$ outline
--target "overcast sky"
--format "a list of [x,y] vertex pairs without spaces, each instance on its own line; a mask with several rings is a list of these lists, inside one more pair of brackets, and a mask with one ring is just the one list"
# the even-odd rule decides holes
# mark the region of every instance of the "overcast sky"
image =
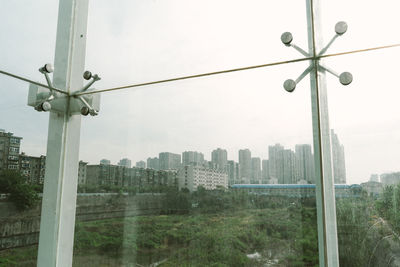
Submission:
[[[163,151],[180,153],[186,150],[201,151],[208,160],[212,150],[218,147],[228,149],[228,159],[238,160],[237,150],[248,147],[255,157],[267,158],[269,145],[278,143],[293,149],[295,144],[312,143],[310,92],[308,77],[301,82],[292,94],[285,92],[281,84],[288,78],[294,79],[308,66],[305,62],[222,75],[102,94],[100,116],[83,118],[80,159],[94,164],[104,157],[115,163],[125,156],[134,162],[156,156]],[[89,10],[86,67],[103,78],[94,86],[98,89],[265,63],[300,57],[297,52],[280,44],[280,34],[286,31],[292,31],[296,45],[307,49],[305,5],[304,0],[258,1],[121,0],[117,1],[91,0]],[[327,59],[325,63],[338,72],[351,71],[355,81],[348,87],[342,87],[335,77],[328,76],[328,86],[330,121],[345,149],[348,183],[358,183],[367,180],[371,173],[381,173],[400,170],[400,126],[398,69],[399,47],[387,50]],[[58,0],[24,0],[12,1],[0,0],[1,33],[0,52],[0,68],[44,83],[44,79],[37,70],[44,63],[53,62],[57,21]],[[332,36],[336,21],[345,20],[349,26],[348,32],[336,41],[328,52],[337,52],[396,43],[400,43],[398,12],[400,5],[399,0],[367,1],[325,0],[322,11],[323,36],[326,43]],[[23,137],[22,150],[31,155],[46,154],[48,114],[37,112],[26,105],[28,84],[0,75],[0,127]]]

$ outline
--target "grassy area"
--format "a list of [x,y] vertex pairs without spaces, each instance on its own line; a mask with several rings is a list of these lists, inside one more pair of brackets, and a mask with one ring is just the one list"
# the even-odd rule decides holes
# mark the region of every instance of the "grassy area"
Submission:
[[[92,255],[107,255],[111,258],[119,259],[118,264],[138,263],[144,265],[156,262],[163,261],[162,266],[260,266],[267,260],[279,260],[280,264],[295,266],[314,266],[318,263],[317,250],[317,240],[315,220],[315,209],[283,209],[269,209],[247,210],[218,214],[198,214],[147,216],[82,223],[78,224],[76,230],[75,257],[78,262]],[[259,252],[263,258],[258,261],[249,259],[246,255]]]
[[[317,241],[315,219],[315,209],[290,207],[278,209],[253,209],[211,214],[197,214],[144,216],[77,223],[76,228],[74,258],[74,266],[117,266],[126,265],[131,266],[135,263],[146,265],[157,262],[162,262],[160,266],[262,266],[267,261],[275,261],[277,266],[317,266]],[[26,266],[33,266],[36,259],[37,247],[30,247],[1,251],[0,256],[2,266],[21,266],[26,263]],[[259,260],[249,259],[246,255],[257,252],[262,256]]]

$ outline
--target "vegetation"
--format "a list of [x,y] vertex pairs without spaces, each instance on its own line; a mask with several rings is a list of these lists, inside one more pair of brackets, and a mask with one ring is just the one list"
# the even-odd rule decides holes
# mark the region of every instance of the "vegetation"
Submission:
[[8,170],[3,170],[0,174],[0,193],[10,194],[9,195],[8,199],[13,202],[18,209],[23,210],[33,207],[36,203],[38,199],[38,195],[36,190],[34,186],[25,183],[25,179],[19,172]]
[[[186,190],[179,191],[171,189],[166,192],[161,214],[155,215],[120,218],[77,223],[75,230],[74,266],[129,266],[135,263],[145,266],[157,262],[163,266],[318,266],[318,244],[315,199],[276,197],[253,194],[243,191],[206,190],[201,188],[192,194]],[[387,187],[378,200],[361,193],[355,198],[337,199],[337,213],[340,266],[388,266],[393,257],[392,250],[394,245],[400,248],[399,243],[385,242],[391,235],[394,242],[399,224],[396,208],[400,201],[398,195],[400,187]],[[11,266],[15,263],[34,261],[36,251],[35,247],[15,249],[0,253],[0,266]]]

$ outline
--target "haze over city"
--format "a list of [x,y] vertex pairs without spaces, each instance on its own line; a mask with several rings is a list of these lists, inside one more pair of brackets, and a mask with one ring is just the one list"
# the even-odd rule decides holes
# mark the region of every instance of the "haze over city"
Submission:
[[[312,143],[310,95],[308,78],[304,79],[291,95],[281,87],[284,80],[297,77],[308,63],[287,65],[148,87],[136,90],[103,93],[99,117],[84,118],[82,125],[80,159],[94,163],[105,157],[115,162],[126,156],[134,162],[158,155],[160,151],[182,152],[186,150],[200,151],[206,154],[219,146],[227,149],[229,159],[237,161],[237,150],[248,147],[256,157],[267,158],[268,146],[278,143],[294,150],[295,144]],[[287,1],[273,2],[255,1],[251,4],[227,1],[202,1],[201,5],[179,1],[122,1],[116,6],[106,1],[92,1],[90,5],[88,31],[87,68],[103,77],[94,87],[102,88],[258,64],[301,57],[280,43],[281,32],[292,31],[296,44],[306,49],[306,26],[304,2],[300,1]],[[391,59],[399,54],[399,48],[325,60],[327,64],[339,72],[351,71],[355,80],[349,87],[342,87],[334,76],[328,76],[328,91],[331,128],[335,129],[345,149],[348,183],[358,183],[368,180],[371,174],[399,171],[400,149],[400,115],[398,108],[399,91],[394,82],[398,72]],[[53,61],[54,55],[57,8],[57,1],[6,1],[0,12],[5,22],[0,27],[5,37],[0,45],[1,69],[44,82],[44,77],[36,70],[45,63]],[[395,10],[399,9],[399,1],[382,1],[380,6],[365,2],[361,13],[357,4],[342,0],[327,2],[323,10],[324,39],[328,41],[333,34],[333,27],[338,20],[345,20],[349,26],[348,32],[336,41],[330,51],[335,52],[396,43],[399,39]],[[26,105],[28,84],[0,75],[0,110],[4,115],[0,117],[0,127],[23,137],[22,143],[23,151],[32,155],[46,154],[48,114],[37,112]],[[286,14],[288,18],[276,14]]]

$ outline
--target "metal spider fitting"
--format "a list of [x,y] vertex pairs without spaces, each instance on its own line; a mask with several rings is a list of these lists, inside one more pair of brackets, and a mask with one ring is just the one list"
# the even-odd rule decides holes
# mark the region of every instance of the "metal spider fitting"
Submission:
[[[87,91],[91,91],[94,89],[89,89],[95,82],[101,79],[97,74],[92,75],[91,71],[85,71],[83,75],[84,80],[90,80],[83,88],[70,94],[60,90],[56,90],[53,85],[49,76],[54,70],[53,66],[49,63],[38,69],[45,77],[48,87],[48,88],[41,87],[34,84],[30,84],[28,100],[28,105],[33,106],[38,111],[54,111],[60,113],[64,113],[68,109],[65,107],[69,106],[69,114],[80,114],[85,116],[90,115],[94,116],[98,115],[100,103],[100,94],[82,95],[77,94]],[[67,106],[67,99],[69,103]]]
[[328,49],[338,37],[343,35],[347,30],[348,26],[346,22],[342,21],[335,24],[335,35],[329,42],[315,57],[293,43],[293,35],[289,32],[284,32],[281,36],[281,40],[283,44],[289,47],[292,47],[303,55],[307,57],[313,57],[313,60],[317,61],[317,64],[312,64],[302,72],[296,80],[290,79],[286,80],[283,85],[284,89],[289,92],[293,92],[295,89],[297,84],[309,73],[316,67],[326,71],[330,73],[338,78],[341,84],[348,85],[352,82],[353,78],[351,72],[343,72],[339,74],[331,69],[319,63],[320,57],[325,54]]

